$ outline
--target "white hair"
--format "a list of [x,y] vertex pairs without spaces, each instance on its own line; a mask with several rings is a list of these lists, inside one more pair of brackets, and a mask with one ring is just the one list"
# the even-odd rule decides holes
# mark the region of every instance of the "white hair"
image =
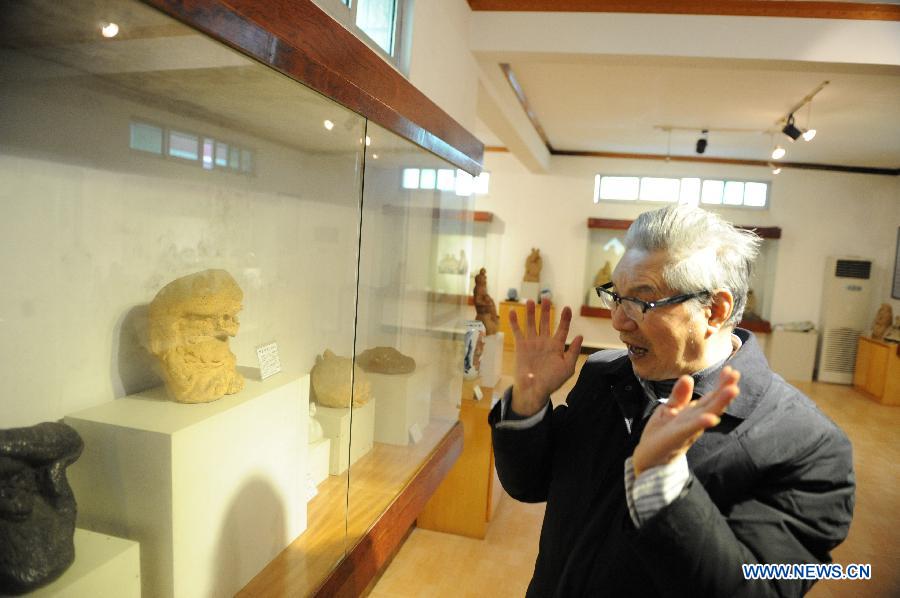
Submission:
[[734,304],[730,317],[724,324],[732,328],[740,322],[747,301],[752,265],[758,254],[761,238],[752,231],[737,228],[717,215],[697,207],[682,205],[675,205],[641,214],[633,223],[626,233],[624,242],[626,249],[640,249],[646,251],[665,251],[670,257],[662,273],[667,286],[682,293],[728,289],[733,296]]

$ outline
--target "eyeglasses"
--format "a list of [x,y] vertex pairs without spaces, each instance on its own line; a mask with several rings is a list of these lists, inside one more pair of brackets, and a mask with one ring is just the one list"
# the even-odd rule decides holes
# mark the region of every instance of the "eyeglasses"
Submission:
[[674,296],[650,302],[630,297],[622,297],[612,290],[614,283],[610,282],[595,288],[604,308],[614,311],[617,307],[621,306],[626,316],[636,322],[642,322],[645,313],[652,309],[664,306],[682,303],[695,298],[707,297],[711,294],[708,290]]

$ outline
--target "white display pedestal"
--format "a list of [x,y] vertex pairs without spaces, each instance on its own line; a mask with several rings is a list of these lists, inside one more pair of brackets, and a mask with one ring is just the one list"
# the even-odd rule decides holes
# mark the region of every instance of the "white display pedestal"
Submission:
[[428,364],[419,364],[416,370],[407,374],[388,374],[366,373],[372,387],[372,394],[378,398],[375,413],[374,441],[383,443],[406,446],[410,441],[410,428],[417,423],[421,430],[427,426],[430,418],[431,386]]
[[74,534],[75,562],[55,581],[27,595],[32,598],[81,598],[85,597],[98,598],[141,598],[140,554],[139,543],[77,528]]
[[353,408],[351,431],[351,416],[349,408],[331,408],[318,405],[315,416],[321,424],[325,434],[331,441],[329,464],[329,475],[339,475],[360,458],[371,450],[374,440],[375,406],[376,400],[374,396],[363,406]]
[[188,597],[234,594],[306,528],[306,461],[309,376],[293,379],[282,373],[262,382],[247,378],[244,391],[206,404],[181,404],[168,400],[162,386],[72,414],[64,420],[83,437],[85,448],[81,458],[68,469],[68,477],[78,501],[78,524],[89,529],[140,541],[143,596]]
[[536,282],[528,282],[522,281],[521,286],[520,301],[523,302],[530,299],[536,302],[538,301],[540,293],[540,284]]
[[774,329],[769,337],[767,357],[772,370],[788,381],[812,381],[818,336],[815,330],[805,332]]
[[502,368],[504,344],[504,333],[498,331],[496,334],[485,337],[483,350],[480,363],[480,373],[482,380],[482,385],[493,388],[498,383],[502,372]]
[[323,438],[318,441],[308,444],[308,466],[310,474],[314,484],[318,485],[328,477],[329,473],[329,462],[332,442],[330,438]]

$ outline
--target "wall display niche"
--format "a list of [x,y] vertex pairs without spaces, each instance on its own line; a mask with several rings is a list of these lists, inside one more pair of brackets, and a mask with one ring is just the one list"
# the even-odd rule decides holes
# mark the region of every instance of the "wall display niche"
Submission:
[[[603,308],[594,287],[610,281],[610,276],[624,253],[624,236],[632,221],[628,220],[589,218],[587,224],[589,230],[584,278],[584,302],[581,309],[581,315],[587,317],[610,318],[610,311]],[[751,293],[740,326],[756,332],[767,333],[771,331],[770,316],[777,261],[778,241],[781,235],[781,229],[777,227],[759,227],[743,225],[738,227],[753,230],[762,238],[759,254],[755,263],[750,285]]]
[[[62,419],[84,439],[84,453],[67,473],[79,509],[76,534],[97,532],[138,542],[143,596],[264,595],[275,591],[287,595],[332,594],[372,578],[348,556],[371,544],[359,540],[384,524],[402,535],[416,516],[396,508],[421,508],[461,449],[462,437],[456,405],[462,385],[462,340],[446,330],[469,315],[465,301],[438,302],[426,290],[439,237],[457,225],[446,207],[460,202],[453,192],[435,192],[415,202],[396,186],[404,166],[414,162],[435,169],[478,168],[477,142],[310,1],[296,0],[286,12],[249,19],[249,4],[119,0],[99,4],[25,0],[6,8],[0,31],[4,60],[0,62],[0,272],[6,290],[0,296],[0,370],[6,386],[0,402],[3,429]],[[388,382],[353,385],[354,367],[334,368],[331,383],[351,394],[344,403],[319,404],[309,375],[326,348],[352,365],[356,356],[376,347],[395,349],[415,362],[414,370],[371,374]],[[321,65],[334,57],[311,39],[338,43],[380,78],[396,76],[403,101],[367,95]],[[437,135],[377,106],[409,106],[420,102]],[[154,296],[175,280],[179,296],[153,304]],[[117,22],[119,35],[104,38],[99,22]],[[487,251],[466,245],[471,267]],[[394,499],[411,487],[423,495],[403,502]],[[352,395],[365,385],[369,400]],[[261,51],[255,33],[269,40]],[[208,374],[225,363],[221,376]]]

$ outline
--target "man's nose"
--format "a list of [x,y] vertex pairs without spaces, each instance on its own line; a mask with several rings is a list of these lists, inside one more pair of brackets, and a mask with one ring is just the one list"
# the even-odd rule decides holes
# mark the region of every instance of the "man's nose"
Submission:
[[615,306],[611,313],[612,323],[615,330],[622,332],[635,330],[637,326],[636,322],[627,316],[624,309],[620,306]]

